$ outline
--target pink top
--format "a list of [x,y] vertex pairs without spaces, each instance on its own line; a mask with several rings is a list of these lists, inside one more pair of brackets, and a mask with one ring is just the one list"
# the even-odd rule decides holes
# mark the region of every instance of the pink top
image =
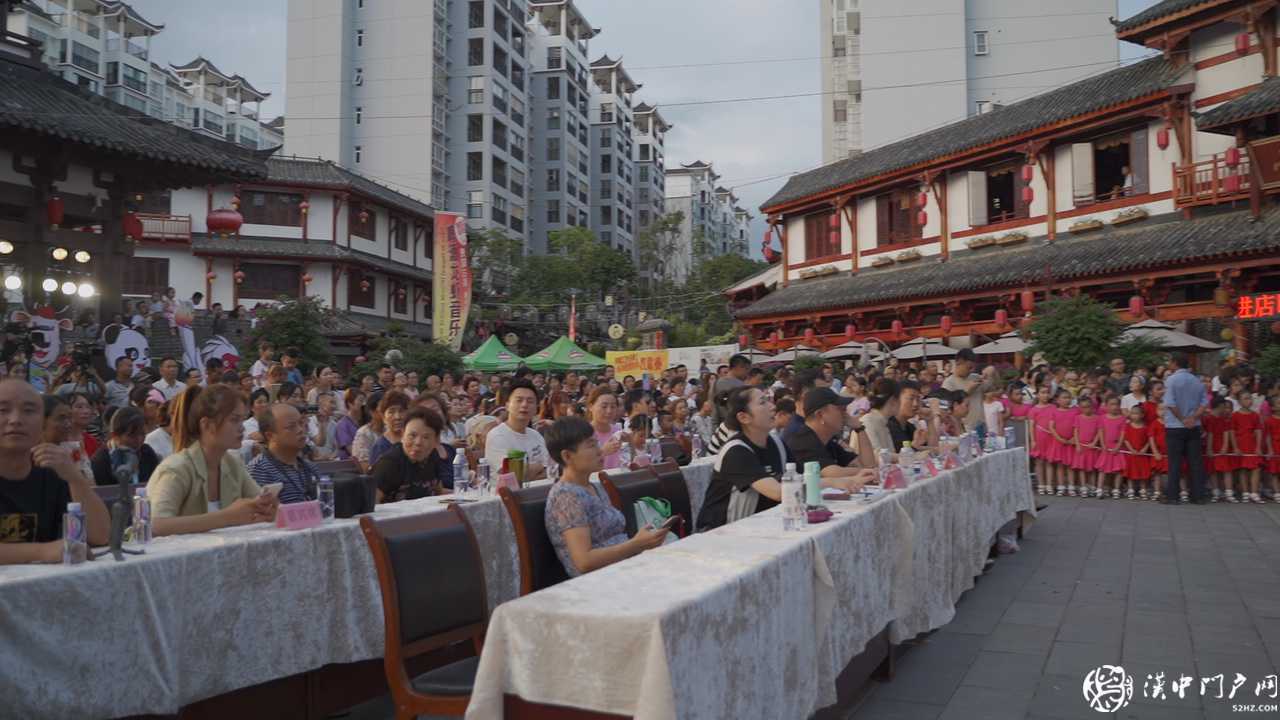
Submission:
[[1123,435],[1127,422],[1125,417],[1122,415],[1117,417],[1106,416],[1102,416],[1101,423],[1103,431],[1104,450],[1111,451],[1119,444]]
[[1005,406],[1011,417],[1018,418],[1028,417],[1031,411],[1032,406],[1026,403],[1012,403],[1006,400],[1004,402]]
[[1052,413],[1047,417],[1046,422],[1051,420],[1054,427],[1054,431],[1058,437],[1070,441],[1073,436],[1079,411],[1075,408],[1066,408],[1054,407]]
[[1095,414],[1086,416],[1082,414],[1077,417],[1076,424],[1076,429],[1082,446],[1096,439],[1098,430],[1101,425],[1102,416]]
[[[621,465],[620,450],[611,454],[602,456],[602,468],[606,470],[616,469]],[[597,444],[602,448],[614,437],[615,431],[611,429],[605,433],[595,432],[594,435]]]

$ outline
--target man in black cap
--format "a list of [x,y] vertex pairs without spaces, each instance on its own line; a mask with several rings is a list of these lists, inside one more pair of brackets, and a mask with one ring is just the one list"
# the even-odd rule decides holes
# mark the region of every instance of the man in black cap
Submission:
[[837,439],[846,423],[847,409],[853,398],[840,395],[828,387],[818,387],[804,394],[803,403],[805,417],[803,427],[790,435],[786,442],[790,457],[795,461],[798,469],[802,469],[807,462],[819,462],[824,485],[853,491],[876,479],[873,456],[867,451],[861,456],[844,448]]

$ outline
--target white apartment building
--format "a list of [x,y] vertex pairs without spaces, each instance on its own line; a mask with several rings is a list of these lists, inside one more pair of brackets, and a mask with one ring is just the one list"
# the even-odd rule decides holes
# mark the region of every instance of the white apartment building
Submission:
[[738,205],[738,198],[729,190],[716,184],[720,177],[709,163],[700,160],[665,170],[664,214],[680,213],[682,217],[677,244],[667,266],[661,270],[666,276],[679,282],[686,279],[695,266],[700,257],[714,257],[726,254],[746,254],[748,226],[751,216]]
[[205,134],[258,149],[283,145],[283,132],[260,121],[260,103],[269,96],[257,90],[242,76],[224,74],[201,56],[183,66],[164,67],[151,60],[151,39],[165,28],[146,19],[128,4],[111,0],[27,0],[16,5],[8,21],[10,30],[38,41],[43,45],[43,62],[64,79],[143,114],[201,131]]
[[664,120],[656,107],[640,102],[634,109],[634,126],[636,181],[636,228],[637,234],[664,214],[665,188],[665,135],[673,126]]
[[1059,86],[1106,69],[1119,60],[1119,48],[1108,19],[1118,14],[1116,0],[1081,0],[1065,5],[1057,0],[917,0],[907,5],[891,0],[819,0],[821,20],[823,159],[826,164],[972,115],[994,110],[1015,100]]
[[626,72],[621,61],[605,55],[590,64],[593,87],[590,105],[591,141],[591,186],[594,192],[591,227],[601,241],[633,256],[635,252],[634,237],[635,197],[633,95],[640,88]]

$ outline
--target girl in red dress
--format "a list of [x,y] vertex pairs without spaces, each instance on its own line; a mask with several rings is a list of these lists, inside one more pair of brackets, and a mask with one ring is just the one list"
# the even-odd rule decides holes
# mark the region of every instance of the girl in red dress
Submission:
[[1266,467],[1269,474],[1273,501],[1280,504],[1280,415],[1277,415],[1277,410],[1273,409],[1272,414],[1266,418],[1264,425],[1264,439],[1267,457]]
[[1083,495],[1096,488],[1091,494],[1100,498],[1103,492],[1100,484],[1094,479],[1101,446],[1101,417],[1097,414],[1092,394],[1086,390],[1081,393],[1078,402],[1080,413],[1076,420],[1074,441],[1075,451],[1072,466],[1078,474]]
[[1126,495],[1131,500],[1138,497],[1135,487],[1139,489],[1144,500],[1147,496],[1147,487],[1152,475],[1152,461],[1155,450],[1149,427],[1146,423],[1144,411],[1140,404],[1130,408],[1129,421],[1124,430],[1125,472],[1129,485]]
[[1036,398],[1038,403],[1028,412],[1029,426],[1028,437],[1031,443],[1030,455],[1035,461],[1040,494],[1045,495],[1052,494],[1054,478],[1052,474],[1053,467],[1045,455],[1050,446],[1049,415],[1055,407],[1050,403],[1051,389],[1046,385],[1037,389]]
[[1226,398],[1214,396],[1210,403],[1210,412],[1202,419],[1202,425],[1206,435],[1206,469],[1216,481],[1212,501],[1238,502],[1233,493],[1232,485],[1235,462],[1230,415],[1231,405]]
[[1236,396],[1240,408],[1231,415],[1231,425],[1234,444],[1238,454],[1237,467],[1241,472],[1241,485],[1244,490],[1242,501],[1246,502],[1261,503],[1260,489],[1262,433],[1262,419],[1253,409],[1253,394],[1247,389],[1242,391]]
[[1148,497],[1152,500],[1160,500],[1162,495],[1169,467],[1168,465],[1166,427],[1161,420],[1157,419],[1149,425],[1156,456],[1152,464],[1153,486]]
[[1078,411],[1071,406],[1073,398],[1070,392],[1065,388],[1060,388],[1055,396],[1056,406],[1048,416],[1050,429],[1051,441],[1050,461],[1054,465],[1057,476],[1057,495],[1078,496],[1075,481],[1075,472],[1072,466],[1075,452],[1075,428]]

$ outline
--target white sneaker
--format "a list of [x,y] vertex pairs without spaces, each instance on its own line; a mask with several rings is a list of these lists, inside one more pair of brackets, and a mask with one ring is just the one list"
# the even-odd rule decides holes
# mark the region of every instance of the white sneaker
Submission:
[[1064,486],[1058,486],[1056,490],[1056,495],[1060,497],[1065,496],[1065,490]]
[[1231,503],[1237,503],[1241,501],[1237,498],[1233,492],[1228,491],[1228,492],[1224,494],[1226,502]]
[[1131,488],[1127,489],[1126,498],[1132,500],[1136,499],[1136,495],[1135,491]]
[[1122,498],[1122,494],[1120,489],[1117,488],[1112,491],[1112,499],[1118,499]]
[[1250,502],[1258,504],[1264,503],[1262,499],[1258,493],[1251,493]]

